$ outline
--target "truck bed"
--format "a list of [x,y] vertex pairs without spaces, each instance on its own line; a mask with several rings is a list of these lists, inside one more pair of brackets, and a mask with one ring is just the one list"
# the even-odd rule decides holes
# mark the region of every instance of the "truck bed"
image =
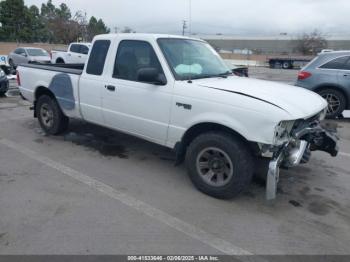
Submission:
[[34,102],[36,91],[39,89],[47,88],[54,94],[57,100],[66,116],[74,118],[79,118],[81,117],[79,109],[79,81],[83,71],[84,64],[40,64],[21,64],[17,69],[19,73],[19,80],[21,83],[21,93],[26,97],[29,102]]
[[22,64],[19,66],[24,67],[39,69],[51,71],[54,71],[62,73],[66,73],[70,74],[81,75],[83,71],[84,67],[84,64],[45,64],[34,63],[30,64]]

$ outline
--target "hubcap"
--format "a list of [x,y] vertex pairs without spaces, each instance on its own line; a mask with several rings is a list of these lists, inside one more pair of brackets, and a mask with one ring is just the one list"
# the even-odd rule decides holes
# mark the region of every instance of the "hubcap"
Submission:
[[332,114],[338,111],[340,107],[341,104],[340,100],[337,96],[333,94],[327,93],[328,94],[323,94],[322,97],[327,100],[328,104],[327,114]]
[[53,111],[49,105],[47,104],[43,104],[40,109],[40,117],[41,115],[42,122],[45,126],[49,128],[52,127],[53,123]]
[[225,152],[220,149],[216,148],[206,148],[200,152],[197,158],[196,164],[197,170],[204,182],[212,186],[216,187],[220,187],[224,186],[229,183],[233,175],[233,165],[231,160],[229,156]]

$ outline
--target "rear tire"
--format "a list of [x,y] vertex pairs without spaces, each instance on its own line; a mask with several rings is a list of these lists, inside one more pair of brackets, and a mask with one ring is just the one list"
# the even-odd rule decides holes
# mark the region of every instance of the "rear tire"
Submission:
[[39,122],[41,127],[45,132],[46,134],[51,135],[57,135],[65,131],[68,127],[69,122],[69,118],[64,115],[60,108],[58,104],[54,99],[46,95],[42,95],[38,100],[36,106],[36,110]]
[[198,136],[189,146],[186,155],[186,163],[189,176],[196,188],[202,192],[215,198],[224,199],[232,199],[246,189],[252,180],[254,168],[254,161],[251,153],[246,144],[232,135],[221,132],[210,132]]
[[291,67],[291,66],[290,62],[283,62],[282,66],[284,70],[285,69],[290,69]]
[[328,88],[320,91],[317,93],[321,96],[328,102],[328,108],[326,117],[329,119],[333,119],[338,117],[341,116],[346,107],[346,99],[344,95],[339,91],[334,89]]

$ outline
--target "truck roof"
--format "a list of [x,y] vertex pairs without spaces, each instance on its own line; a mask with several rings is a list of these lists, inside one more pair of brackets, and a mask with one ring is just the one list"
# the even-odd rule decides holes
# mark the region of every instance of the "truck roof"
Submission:
[[204,41],[204,40],[197,38],[193,38],[185,36],[178,35],[160,34],[156,34],[138,33],[121,33],[117,34],[107,34],[99,35],[94,38],[95,40],[100,39],[98,40],[105,39],[112,40],[116,38],[124,38],[140,40],[155,40],[161,38],[176,38],[180,39],[197,40]]
[[91,42],[73,42],[71,43],[70,44],[70,45],[75,44],[87,45],[91,45]]
[[321,53],[319,54],[320,56],[335,55],[348,55],[350,54],[350,50],[340,50],[338,51],[334,51]]

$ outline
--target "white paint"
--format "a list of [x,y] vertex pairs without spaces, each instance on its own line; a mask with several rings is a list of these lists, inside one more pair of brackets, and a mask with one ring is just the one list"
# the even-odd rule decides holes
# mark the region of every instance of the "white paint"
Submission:
[[[88,74],[85,67],[82,75],[68,74],[72,83],[74,98],[78,106],[73,110],[63,110],[66,115],[73,118],[82,118],[90,122],[130,134],[135,135],[164,146],[174,145],[182,139],[185,131],[197,124],[204,123],[213,123],[222,125],[235,131],[249,141],[270,145],[274,143],[275,128],[282,121],[308,118],[319,113],[327,106],[326,101],[316,94],[308,90],[279,83],[239,77],[217,78],[207,78],[190,81],[192,82],[176,80],[157,42],[158,39],[170,36],[151,34],[109,34],[96,36],[93,44],[99,40],[107,40],[111,42],[101,75]],[[148,42],[153,48],[167,80],[167,85],[163,86],[114,78],[115,55],[119,47],[119,43],[124,40],[139,40]],[[18,69],[21,80],[20,90],[25,98],[32,103],[34,99],[33,94],[37,87],[48,87],[54,77],[60,72],[19,66]],[[105,88],[110,85],[115,86],[114,92]],[[214,49],[208,48],[208,54]],[[171,36],[180,39],[184,38],[177,36]],[[203,68],[210,65],[202,64]]]
[[[218,250],[228,255],[254,255],[248,251],[236,246],[229,242],[213,235],[184,221],[173,216],[137,199],[115,189],[101,182],[82,173],[49,158],[41,155],[14,142],[6,139],[0,139],[0,143],[14,150],[23,154],[28,157],[60,172],[88,186],[93,189],[123,203],[127,206],[132,208],[173,228]],[[244,260],[249,260],[249,258],[241,258]]]
[[85,54],[81,52],[72,52],[71,49],[72,45],[83,47],[90,49],[91,45],[91,43],[79,43],[75,42],[70,44],[67,51],[52,50],[51,53],[52,59],[51,57],[51,61],[54,65],[58,59],[62,59],[66,64],[84,64],[88,58],[88,54]]
[[347,157],[350,157],[350,154],[348,153],[340,152],[339,155]]

